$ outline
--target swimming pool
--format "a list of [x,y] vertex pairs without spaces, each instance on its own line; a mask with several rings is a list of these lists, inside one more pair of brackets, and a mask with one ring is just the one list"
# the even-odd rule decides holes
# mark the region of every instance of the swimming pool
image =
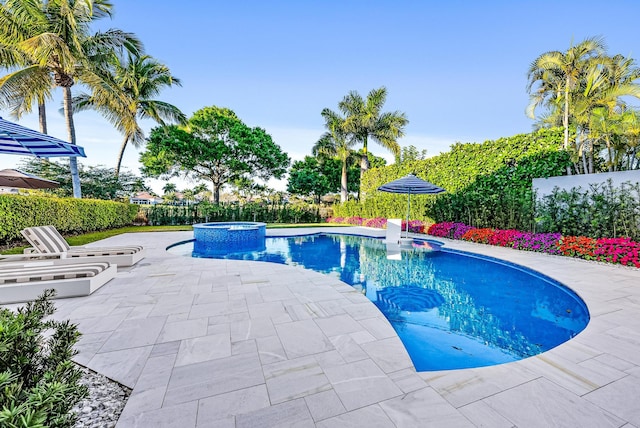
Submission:
[[[357,236],[318,234],[317,235],[267,238],[264,251],[242,252],[213,256],[213,258],[262,261],[297,265],[339,278],[367,296],[388,319],[407,349],[417,370],[422,371],[455,369],[493,365],[517,360],[541,353],[569,340],[585,328],[589,320],[588,308],[577,295],[554,280],[528,269],[499,260],[451,250],[431,251],[428,242],[416,241],[413,247],[402,250],[400,254],[390,253],[382,240]],[[173,246],[170,252],[192,256],[193,244]]]

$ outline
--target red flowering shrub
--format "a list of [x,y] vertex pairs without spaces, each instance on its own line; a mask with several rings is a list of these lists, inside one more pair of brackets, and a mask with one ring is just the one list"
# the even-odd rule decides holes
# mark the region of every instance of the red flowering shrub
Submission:
[[570,237],[562,237],[557,245],[559,250],[562,255],[581,258],[589,260],[596,260],[595,253],[597,242],[597,240],[589,237]]
[[494,230],[489,228],[485,228],[477,229],[474,228],[469,230],[462,236],[462,240],[464,240],[479,243],[488,243],[490,237],[494,234]]

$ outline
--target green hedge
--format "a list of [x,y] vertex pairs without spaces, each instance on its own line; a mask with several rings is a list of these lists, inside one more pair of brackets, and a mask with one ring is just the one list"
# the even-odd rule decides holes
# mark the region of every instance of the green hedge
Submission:
[[224,203],[214,204],[202,202],[196,205],[184,206],[157,205],[153,206],[142,206],[141,209],[149,225],[176,225],[220,221],[254,221],[272,223],[317,223],[323,220],[319,207],[306,204],[295,205],[291,204],[265,203],[249,203],[241,205],[236,203]]
[[14,195],[0,195],[0,244],[4,245],[9,242],[21,238],[20,230],[28,227],[53,224],[61,233],[77,233],[108,229],[130,225],[138,210],[138,206],[124,203],[100,200],[50,197]]
[[447,193],[436,196],[424,195],[412,196],[411,218],[431,222],[455,221],[479,227],[516,228],[529,231],[533,226],[533,199],[531,184],[533,178],[563,175],[570,158],[562,149],[562,129],[541,129],[531,134],[522,134],[483,143],[455,143],[449,152],[423,160],[373,169],[367,172],[363,178],[363,201],[346,203],[334,206],[334,216],[341,217],[359,216],[367,218],[380,217],[397,217],[402,218],[406,217],[407,196],[375,191],[378,186],[406,175],[412,173],[446,189]]

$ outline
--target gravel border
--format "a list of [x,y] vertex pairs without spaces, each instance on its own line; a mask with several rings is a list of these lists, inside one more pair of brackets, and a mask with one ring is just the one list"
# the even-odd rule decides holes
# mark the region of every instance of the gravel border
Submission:
[[131,392],[130,389],[108,378],[85,367],[78,365],[83,373],[79,383],[88,387],[88,396],[74,406],[72,410],[78,415],[78,419],[74,426],[76,428],[111,428],[115,426]]

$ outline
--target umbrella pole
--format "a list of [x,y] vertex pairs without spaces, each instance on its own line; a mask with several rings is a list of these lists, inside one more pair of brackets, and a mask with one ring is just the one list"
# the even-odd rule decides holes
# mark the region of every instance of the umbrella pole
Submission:
[[405,238],[408,238],[409,219],[410,215],[410,201],[411,191],[409,188],[408,197],[408,201],[407,216],[405,229]]

